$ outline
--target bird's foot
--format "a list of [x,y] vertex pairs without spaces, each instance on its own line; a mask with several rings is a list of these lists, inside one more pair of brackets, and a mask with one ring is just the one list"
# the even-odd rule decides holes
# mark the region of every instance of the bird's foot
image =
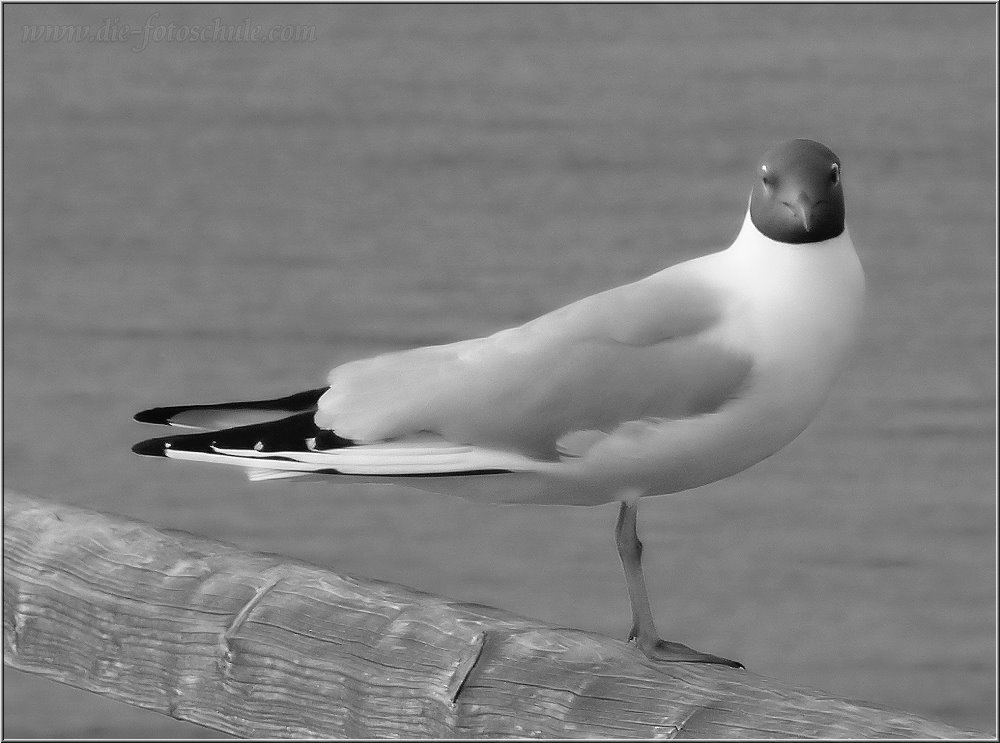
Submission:
[[634,626],[629,634],[629,641],[635,639],[637,646],[644,655],[651,660],[659,662],[684,662],[718,664],[740,669],[746,669],[742,663],[718,656],[700,652],[680,643],[665,641],[655,636],[651,639],[640,637]]

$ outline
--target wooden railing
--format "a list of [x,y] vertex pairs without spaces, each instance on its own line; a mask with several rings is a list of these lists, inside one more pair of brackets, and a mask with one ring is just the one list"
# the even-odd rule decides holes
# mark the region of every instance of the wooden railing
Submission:
[[280,557],[249,553],[210,540],[7,492],[4,497],[4,661],[8,665],[226,733],[250,737],[825,737],[979,737],[974,733],[861,702],[844,700],[721,666],[651,663],[624,642],[592,633],[547,625],[488,607],[457,602],[380,581],[349,577]]

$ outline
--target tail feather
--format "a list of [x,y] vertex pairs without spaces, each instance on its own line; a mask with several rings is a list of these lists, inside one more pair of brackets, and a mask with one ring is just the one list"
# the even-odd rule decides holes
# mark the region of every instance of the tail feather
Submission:
[[252,401],[243,401],[209,404],[184,405],[153,408],[139,412],[133,417],[137,422],[203,430],[238,427],[283,419],[294,413],[310,411],[315,412],[319,398],[327,391],[328,386],[301,392],[280,398]]
[[245,470],[247,477],[251,482],[256,482],[268,480],[286,480],[290,479],[303,480],[310,480],[321,479],[324,475],[317,475],[313,473],[271,469],[267,468],[260,468],[246,467]]

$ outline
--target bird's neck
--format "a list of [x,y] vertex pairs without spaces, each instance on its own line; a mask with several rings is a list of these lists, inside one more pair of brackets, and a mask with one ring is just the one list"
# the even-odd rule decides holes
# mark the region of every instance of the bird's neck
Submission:
[[741,229],[729,250],[736,252],[751,252],[765,254],[775,257],[785,255],[793,256],[798,255],[803,257],[820,252],[855,252],[846,224],[841,235],[826,240],[813,243],[786,243],[775,240],[761,233],[753,223],[748,209]]
[[736,291],[763,316],[770,318],[769,322],[786,327],[796,326],[802,334],[822,337],[829,332],[828,320],[839,327],[849,327],[859,320],[864,298],[864,273],[846,227],[840,235],[825,241],[794,244],[776,241],[759,233],[748,216],[740,233],[730,248],[726,252],[726,272]]
[[[777,337],[773,347],[787,346],[790,352],[795,345],[818,343],[836,356],[847,346],[860,319],[864,296],[864,274],[847,229],[836,237],[821,242],[792,244],[776,241],[761,234],[748,217],[738,237],[727,251],[727,273],[736,290],[747,304],[754,309],[751,316],[765,319],[754,332],[764,336],[773,332]],[[823,354],[817,349],[812,355],[817,358]]]

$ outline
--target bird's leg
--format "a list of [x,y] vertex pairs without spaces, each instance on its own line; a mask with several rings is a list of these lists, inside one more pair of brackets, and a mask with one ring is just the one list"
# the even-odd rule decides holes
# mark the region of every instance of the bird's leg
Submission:
[[641,565],[642,544],[637,535],[636,527],[638,504],[634,501],[622,501],[615,532],[617,548],[623,565],[632,611],[632,625],[627,641],[644,637],[657,637],[657,632],[653,619]]
[[716,656],[699,652],[679,643],[668,642],[659,638],[653,619],[641,564],[642,544],[638,538],[636,528],[638,504],[637,499],[622,500],[615,531],[616,543],[623,566],[631,604],[633,621],[628,640],[635,639],[638,647],[650,660],[663,661],[712,663],[744,668],[740,663]]

